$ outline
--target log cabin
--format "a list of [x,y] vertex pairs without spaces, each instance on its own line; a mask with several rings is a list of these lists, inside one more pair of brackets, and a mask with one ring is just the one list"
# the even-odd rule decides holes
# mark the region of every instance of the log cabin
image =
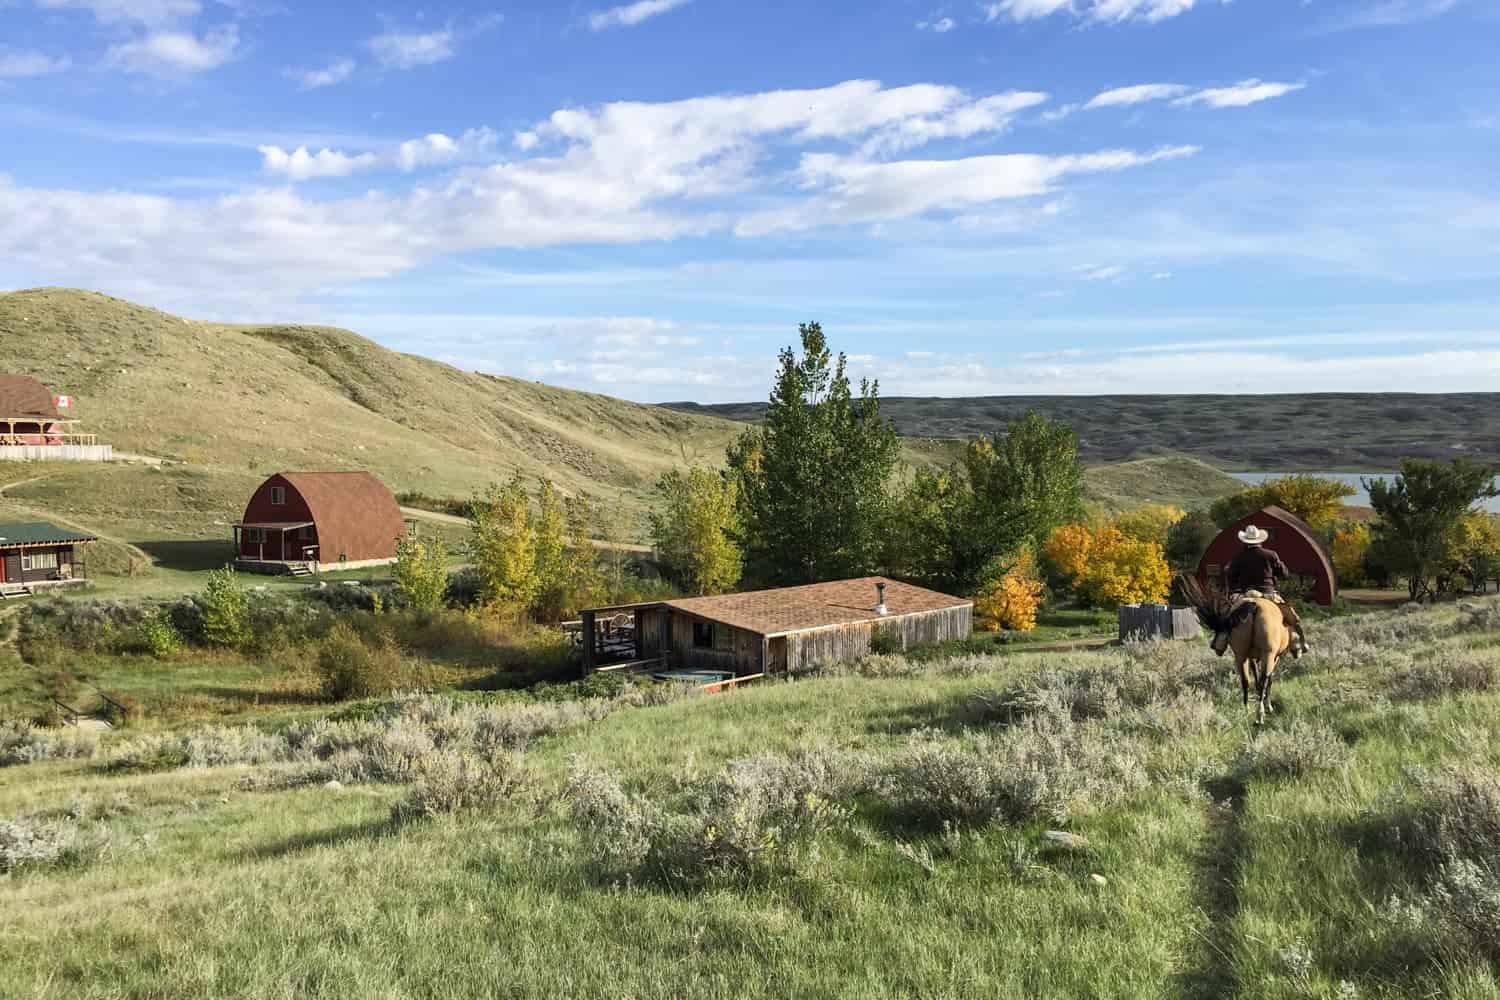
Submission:
[[62,528],[46,522],[26,522],[22,523],[0,523],[0,598],[27,595],[41,590],[86,584],[85,564],[78,557],[78,548],[97,541],[96,537]]
[[971,634],[973,601],[882,578],[868,577],[777,589],[585,610],[580,617],[585,675],[616,660],[632,661],[632,667],[662,671],[706,671],[732,677],[806,669],[825,662],[850,661],[869,654],[875,635],[886,635],[896,649],[963,638]]

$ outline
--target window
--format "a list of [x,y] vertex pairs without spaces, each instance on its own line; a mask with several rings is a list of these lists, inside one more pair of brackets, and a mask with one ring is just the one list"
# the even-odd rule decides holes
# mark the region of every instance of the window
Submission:
[[58,567],[58,557],[55,551],[22,553],[22,571],[31,571],[55,569]]
[[259,528],[246,528],[244,531],[244,539],[247,543],[258,544],[265,542],[265,533],[263,529]]
[[733,636],[733,631],[730,627],[723,625],[715,625],[713,630],[714,634],[714,650],[719,651],[733,652],[734,647]]
[[713,647],[714,629],[711,623],[700,621],[693,621],[693,647],[706,649]]
[[271,489],[271,504],[275,506],[285,505],[285,488],[281,486],[273,486]]
[[299,528],[298,537],[302,540],[309,541],[314,538],[314,527],[311,525],[304,525]]

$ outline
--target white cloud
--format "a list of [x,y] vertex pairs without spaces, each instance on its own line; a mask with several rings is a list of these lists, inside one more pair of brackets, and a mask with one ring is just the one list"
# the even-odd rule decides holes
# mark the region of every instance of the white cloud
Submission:
[[1216,108],[1241,107],[1276,98],[1303,89],[1307,85],[1300,83],[1267,82],[1256,79],[1249,79],[1229,87],[1204,89],[1176,99],[1173,104],[1187,106],[1201,104]]
[[238,28],[230,23],[200,35],[186,31],[156,31],[135,40],[110,47],[106,60],[108,64],[133,72],[167,74],[202,72],[220,67],[233,59],[239,44]]
[[529,151],[539,144],[540,139],[536,132],[529,130],[519,130],[514,133],[513,140],[515,147],[522,151]]
[[596,32],[613,28],[634,26],[648,19],[684,6],[692,0],[638,0],[638,2],[618,6],[592,13],[588,19],[589,27]]
[[1064,156],[1005,154],[949,160],[913,160],[885,163],[828,154],[805,154],[798,172],[804,189],[818,191],[817,197],[792,207],[755,213],[741,220],[734,229],[740,236],[757,236],[775,232],[898,219],[1048,193],[1068,174],[1114,171],[1196,154],[1197,146],[1171,146],[1145,153],[1123,150]]
[[0,50],[0,79],[49,75],[64,71],[72,64],[67,57],[50,57],[40,52]]
[[471,159],[495,148],[497,135],[489,128],[468,129],[456,140],[442,133],[432,133],[421,138],[405,141],[397,148],[393,163],[403,171],[409,172],[420,167],[446,164],[462,159]]
[[1106,281],[1121,277],[1125,272],[1125,267],[1117,265],[1105,266],[1085,269],[1079,272],[1079,276],[1086,281]]
[[1049,95],[1039,92],[1009,92],[971,101],[963,100],[937,114],[914,116],[902,119],[882,128],[866,143],[865,151],[870,154],[887,154],[947,138],[966,138],[977,134],[1000,131],[1007,127],[1016,113],[1045,102]]
[[297,81],[301,89],[307,90],[336,85],[349,79],[356,69],[356,61],[343,57],[320,69],[287,68],[284,73],[287,77]]
[[202,10],[198,0],[36,0],[38,6],[44,9],[76,9],[90,11],[100,23],[111,24],[131,23],[152,26],[166,25],[184,19],[195,17]]
[[1000,0],[981,5],[987,21],[1007,20],[1021,22],[1041,19],[1060,13],[1067,13],[1081,20],[1103,23],[1116,23],[1135,20],[1154,23],[1186,13],[1194,8],[1196,0]]
[[1151,278],[1154,280],[1166,280],[1172,277],[1172,272],[1168,271],[1159,271],[1152,273]]
[[374,154],[366,153],[352,156],[326,148],[311,154],[306,147],[300,147],[290,152],[276,146],[267,145],[258,148],[263,158],[263,170],[292,181],[347,176],[357,171],[375,166],[378,161]]
[[454,55],[454,33],[450,28],[426,33],[416,32],[388,31],[369,39],[366,44],[379,62],[387,68],[406,70],[445,61]]
[[946,16],[935,16],[927,20],[918,22],[917,29],[940,34],[950,32],[958,26],[953,18]]
[[1099,93],[1084,105],[1087,110],[1108,107],[1129,106],[1146,102],[1171,98],[1187,93],[1190,88],[1176,84],[1152,83],[1116,88]]
[[1385,0],[1356,6],[1326,21],[1315,30],[1323,32],[1360,29],[1404,26],[1436,18],[1458,7],[1461,0]]

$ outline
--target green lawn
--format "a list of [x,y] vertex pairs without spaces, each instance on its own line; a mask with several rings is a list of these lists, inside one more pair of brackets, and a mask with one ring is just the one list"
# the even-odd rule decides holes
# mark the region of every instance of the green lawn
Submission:
[[[1195,644],[1135,650],[964,657],[866,676],[851,672],[630,709],[546,735],[523,754],[532,789],[493,809],[395,824],[389,816],[403,789],[384,784],[246,791],[246,765],[118,774],[86,761],[32,764],[0,770],[0,816],[60,815],[71,801],[89,799],[110,847],[85,864],[20,871],[0,883],[1,997],[297,996],[900,997],[1500,997],[1493,965],[1458,939],[1386,915],[1421,892],[1428,870],[1389,839],[1408,764],[1500,764],[1500,652],[1488,630],[1455,631],[1455,609],[1432,612],[1354,616],[1319,624],[1319,656],[1290,667],[1275,693],[1279,712],[1262,732],[1249,723],[1226,665]],[[1039,836],[1051,819],[988,822],[950,835],[903,821],[875,786],[849,800],[853,818],[819,840],[820,856],[800,873],[665,887],[604,877],[567,815],[566,772],[576,754],[618,771],[628,789],[665,803],[733,759],[818,746],[889,761],[921,730],[946,748],[1026,736],[972,710],[995,702],[989,692],[1099,683],[1110,676],[1127,700],[1081,726],[1094,735],[1063,757],[1043,753],[1040,774],[1097,766],[1111,754],[1137,755],[1149,778],[1075,809],[1064,827],[1089,839],[1080,853],[1049,851]],[[1298,743],[1308,725],[1321,734],[1308,751]],[[263,706],[268,718],[284,718],[285,706]]]

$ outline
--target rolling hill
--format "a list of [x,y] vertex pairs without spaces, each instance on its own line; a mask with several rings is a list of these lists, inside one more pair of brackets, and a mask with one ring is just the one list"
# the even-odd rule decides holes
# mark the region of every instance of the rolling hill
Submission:
[[[882,397],[881,408],[904,435],[951,439],[998,431],[1031,408],[1071,424],[1079,435],[1081,455],[1087,464],[1117,462],[1159,453],[1183,453],[1222,468],[1250,471],[1388,471],[1404,457],[1447,459],[1460,454],[1500,465],[1500,425],[1486,418],[1500,403],[1500,394],[1332,394],[1025,397]],[[764,413],[765,403],[720,404],[672,403],[664,405],[682,412],[754,422]]]

